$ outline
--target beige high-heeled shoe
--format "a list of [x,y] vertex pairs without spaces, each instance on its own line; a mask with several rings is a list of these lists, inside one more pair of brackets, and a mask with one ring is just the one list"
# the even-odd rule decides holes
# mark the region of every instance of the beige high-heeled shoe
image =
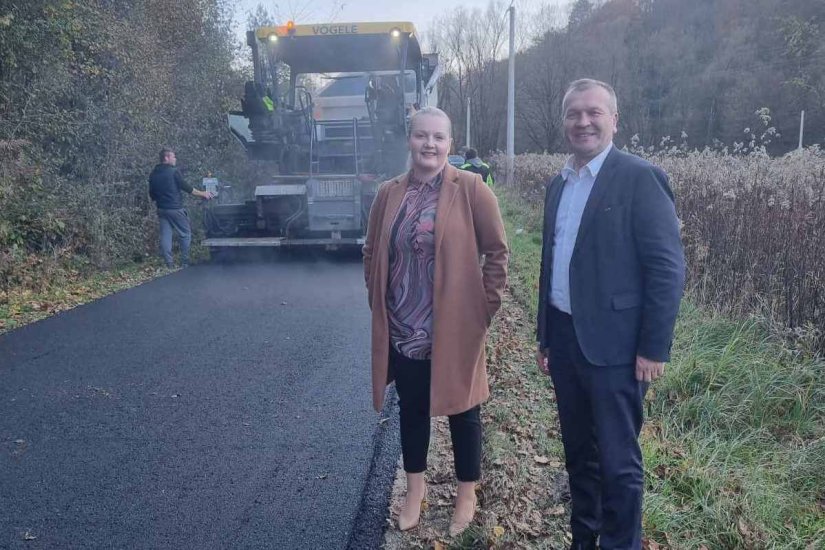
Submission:
[[422,508],[426,507],[427,487],[425,486],[424,492],[421,500],[418,504],[415,514],[410,516],[405,514],[408,501],[405,496],[405,504],[399,514],[398,521],[398,529],[401,531],[407,531],[419,525]]
[[477,503],[477,496],[473,492],[473,502],[470,515],[463,514],[460,518],[455,510],[449,528],[449,535],[452,537],[458,536],[468,528],[472,522],[476,511]]

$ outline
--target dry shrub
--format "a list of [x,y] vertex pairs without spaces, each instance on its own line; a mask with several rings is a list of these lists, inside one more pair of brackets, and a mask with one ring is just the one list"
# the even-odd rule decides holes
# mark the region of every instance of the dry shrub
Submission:
[[[825,160],[825,153],[814,147],[773,159],[760,151],[744,155],[709,150],[688,152],[675,148],[646,155],[649,160],[662,167],[669,175],[677,200],[677,211],[683,224],[683,237],[688,265],[688,287],[701,302],[739,315],[754,314],[762,315],[792,332],[804,344],[821,351],[825,343],[821,327],[825,327]],[[526,154],[516,157],[513,191],[534,204],[541,204],[546,183],[563,165],[565,156]],[[504,180],[504,155],[493,157],[500,181]]]

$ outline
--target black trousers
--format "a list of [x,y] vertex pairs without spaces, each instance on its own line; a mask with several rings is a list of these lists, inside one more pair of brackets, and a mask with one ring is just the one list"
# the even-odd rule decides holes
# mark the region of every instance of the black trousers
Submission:
[[643,490],[643,461],[638,439],[643,421],[643,400],[648,384],[635,379],[635,365],[597,366],[588,362],[579,346],[571,316],[549,306],[550,347],[549,354],[550,371],[556,395],[572,501],[571,529],[575,541],[588,541],[599,535],[599,547],[604,550],[641,548],[641,521]]
[[[395,378],[396,390],[399,397],[401,446],[405,472],[420,473],[427,469],[427,458],[430,436],[430,398],[431,364],[430,360],[418,360],[407,358],[396,351],[391,344],[390,360]],[[480,418],[480,406],[475,406],[467,411],[448,417],[453,449],[454,462],[457,479],[464,482],[479,481],[480,475],[482,429]]]

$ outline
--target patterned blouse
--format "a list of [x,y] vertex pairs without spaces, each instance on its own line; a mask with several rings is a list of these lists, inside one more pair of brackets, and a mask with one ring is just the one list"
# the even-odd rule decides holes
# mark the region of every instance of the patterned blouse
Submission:
[[389,278],[387,290],[387,301],[390,341],[394,348],[403,356],[413,359],[430,359],[432,344],[433,286],[435,251],[435,223],[437,203],[443,175],[443,171],[432,180],[425,182],[416,181],[410,171],[406,193],[392,227],[389,256]]

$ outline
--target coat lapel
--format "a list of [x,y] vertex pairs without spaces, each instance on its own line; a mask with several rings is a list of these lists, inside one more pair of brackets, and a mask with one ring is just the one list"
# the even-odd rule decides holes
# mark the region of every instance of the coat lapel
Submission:
[[458,170],[450,165],[446,165],[438,199],[438,204],[436,212],[435,231],[435,251],[437,256],[445,232],[446,220],[458,191],[459,187],[456,182],[459,176]]
[[614,168],[619,159],[620,154],[614,146],[606,158],[599,172],[585,206],[577,235],[576,242],[574,248],[574,255],[579,248],[584,238],[591,227],[595,217],[595,213],[599,210],[599,206],[607,191],[614,177],[616,172]]
[[407,188],[408,178],[408,174],[396,178],[389,183],[390,187],[387,198],[387,202],[384,210],[386,214],[383,219],[382,233],[384,237],[382,241],[389,243],[391,227],[396,218]]

